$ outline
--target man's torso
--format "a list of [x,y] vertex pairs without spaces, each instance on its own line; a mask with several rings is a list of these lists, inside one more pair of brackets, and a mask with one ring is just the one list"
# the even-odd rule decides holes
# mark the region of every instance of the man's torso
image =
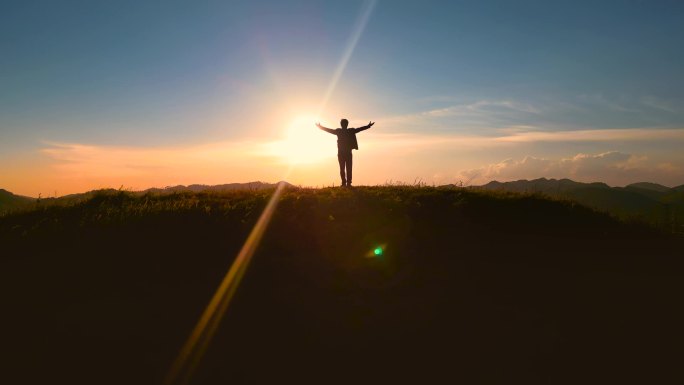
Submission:
[[358,149],[358,145],[355,134],[354,130],[350,129],[338,129],[334,130],[337,137],[338,153],[351,153],[351,149]]

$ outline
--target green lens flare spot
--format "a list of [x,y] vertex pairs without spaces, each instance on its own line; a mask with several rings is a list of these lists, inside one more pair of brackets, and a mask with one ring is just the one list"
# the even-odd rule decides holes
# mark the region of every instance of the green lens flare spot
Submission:
[[378,248],[375,248],[373,252],[374,252],[374,255],[379,256],[383,254],[383,251],[381,247],[376,247]]

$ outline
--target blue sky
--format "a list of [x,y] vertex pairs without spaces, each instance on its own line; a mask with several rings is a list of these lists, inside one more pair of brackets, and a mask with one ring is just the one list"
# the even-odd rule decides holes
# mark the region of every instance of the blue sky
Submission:
[[[323,137],[302,117],[312,117],[332,127],[343,116],[357,126],[374,119],[376,126],[360,138],[361,150],[356,153],[359,182],[372,184],[395,180],[453,183],[549,176],[621,184],[649,180],[669,185],[684,184],[684,157],[679,154],[684,134],[684,3],[673,1],[476,1],[339,1],[77,2],[24,1],[3,6],[0,24],[0,187],[31,195],[125,185],[135,189],[178,183],[218,183],[287,177],[297,183],[320,186],[336,181],[334,138]],[[265,150],[307,141],[309,129],[313,142],[295,145],[298,154],[328,142],[329,158],[316,152],[295,167],[286,159],[292,152],[269,153]],[[213,160],[205,154],[222,154],[222,149],[231,154]],[[339,82],[330,88],[336,69],[340,70]],[[330,98],[321,110],[321,101],[329,88]],[[158,163],[161,155],[174,161]],[[346,50],[351,54],[341,67]]]

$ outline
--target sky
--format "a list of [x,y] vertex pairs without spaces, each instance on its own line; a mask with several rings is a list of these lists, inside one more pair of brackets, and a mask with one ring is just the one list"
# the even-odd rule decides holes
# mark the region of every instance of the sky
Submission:
[[0,187],[25,196],[58,196],[101,188],[141,189],[177,185],[286,180],[297,185],[318,187],[339,185],[335,137],[315,128],[316,121],[335,129],[345,117],[353,128],[375,121],[373,128],[358,134],[359,150],[354,152],[354,185],[409,183],[478,185],[493,180],[562,178],[620,186],[645,180],[673,187],[684,183],[684,3],[680,1],[343,1],[24,1],[5,4],[0,15]]

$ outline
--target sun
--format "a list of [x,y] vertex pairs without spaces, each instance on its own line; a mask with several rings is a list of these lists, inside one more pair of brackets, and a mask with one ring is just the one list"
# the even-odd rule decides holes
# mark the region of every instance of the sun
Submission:
[[283,133],[282,139],[272,142],[269,146],[269,152],[286,163],[293,164],[308,164],[317,163],[335,156],[335,137],[318,129],[314,124],[319,121],[313,114],[310,115],[300,115],[293,119]]

